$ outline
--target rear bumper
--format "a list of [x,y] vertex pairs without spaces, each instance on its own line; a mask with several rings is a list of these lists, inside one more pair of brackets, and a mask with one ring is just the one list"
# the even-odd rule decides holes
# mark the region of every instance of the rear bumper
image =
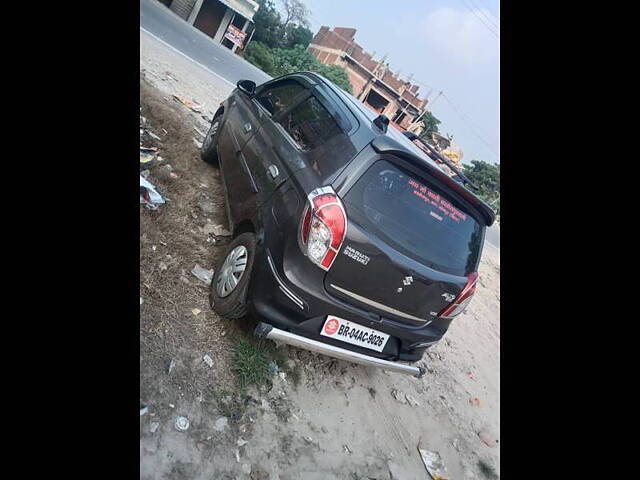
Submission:
[[419,377],[423,376],[425,372],[425,368],[397,363],[378,358],[373,357],[321,342],[276,328],[269,324],[260,322],[255,330],[255,335],[259,337],[264,338],[294,346],[343,360],[374,367],[382,368],[387,370]]
[[[278,328],[313,340],[323,344],[327,344],[363,355],[391,361],[415,362],[421,359],[425,349],[439,341],[444,334],[444,330],[434,322],[424,326],[410,326],[375,314],[357,307],[329,294],[325,289],[323,279],[325,272],[312,265],[306,258],[296,259],[289,262],[289,274],[292,268],[308,266],[307,271],[293,272],[294,282],[289,278],[282,267],[282,261],[270,256],[269,250],[259,248],[254,264],[249,296],[252,313],[259,318]],[[353,345],[346,345],[338,340],[320,336],[327,315],[334,315],[357,324],[378,330],[391,336],[382,353]]]

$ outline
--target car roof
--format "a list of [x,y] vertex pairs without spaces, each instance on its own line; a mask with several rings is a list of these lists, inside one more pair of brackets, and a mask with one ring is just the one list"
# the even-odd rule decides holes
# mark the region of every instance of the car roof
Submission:
[[[311,81],[315,80],[320,82],[327,86],[332,92],[338,96],[349,110],[360,119],[361,127],[367,128],[376,138],[378,142],[384,137],[392,140],[404,150],[414,156],[419,158],[430,167],[441,173],[448,179],[455,184],[456,182],[443,170],[441,166],[412,142],[404,135],[393,127],[388,127],[384,134],[374,126],[372,122],[378,115],[366,108],[363,103],[321,75],[314,72],[297,72],[308,77]],[[478,204],[488,220],[488,226],[493,223],[495,216],[495,212],[481,199],[466,187],[462,186],[466,196],[474,199],[474,204]]]

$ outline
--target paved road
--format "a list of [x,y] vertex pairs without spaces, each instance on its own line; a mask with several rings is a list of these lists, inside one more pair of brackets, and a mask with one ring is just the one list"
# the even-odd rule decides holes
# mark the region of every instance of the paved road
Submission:
[[140,0],[140,29],[158,38],[234,85],[241,79],[250,79],[259,84],[271,78],[271,77],[236,55],[226,48],[214,43],[212,39],[176,15],[157,0]]
[[488,242],[499,249],[500,249],[500,227],[497,223],[487,229],[485,237],[486,242]]
[[[214,43],[212,39],[177,16],[157,0],[140,0],[140,29],[164,42],[187,57],[201,65],[224,80],[234,85],[241,79],[250,79],[259,84],[271,78],[271,77],[236,55],[226,48]],[[494,225],[487,230],[486,241],[500,249],[500,229],[498,225]]]

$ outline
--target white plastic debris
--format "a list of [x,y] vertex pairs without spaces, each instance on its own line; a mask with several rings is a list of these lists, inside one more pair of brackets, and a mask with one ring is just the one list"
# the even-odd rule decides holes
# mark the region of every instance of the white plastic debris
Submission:
[[159,427],[160,424],[157,422],[152,422],[150,425],[150,431],[151,433],[155,433]]
[[227,426],[228,422],[228,418],[226,417],[220,417],[215,421],[214,426],[214,430],[220,432],[224,431]]
[[154,185],[153,185],[146,179],[140,174],[140,203],[145,204],[152,207],[155,207],[160,204],[164,204],[165,202],[164,198],[158,193]]
[[182,417],[177,417],[175,423],[175,428],[180,431],[186,431],[189,427],[189,420],[185,417],[180,416]]
[[443,463],[439,453],[435,452],[431,452],[424,449],[418,448],[419,452],[426,469],[433,479],[442,480],[449,480],[449,477],[447,476],[446,469]]
[[241,447],[247,444],[249,442],[240,437],[237,441],[237,446],[240,447]]
[[140,305],[142,305],[144,301],[142,297],[140,297]]
[[195,316],[199,315],[200,312],[201,314],[201,310],[197,308],[193,308],[195,309],[192,309],[192,314]]
[[142,416],[148,413],[148,407],[146,405],[142,405],[140,408],[140,416]]
[[196,264],[192,270],[191,273],[203,282],[208,285],[212,284],[211,283],[214,272],[213,270],[207,270],[203,268]]
[[203,358],[204,363],[209,367],[212,368],[214,364],[213,359],[207,354],[205,354]]

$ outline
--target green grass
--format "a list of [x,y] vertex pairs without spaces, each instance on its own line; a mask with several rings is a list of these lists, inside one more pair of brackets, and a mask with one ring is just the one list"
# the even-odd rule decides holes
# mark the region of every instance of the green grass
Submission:
[[266,340],[241,337],[236,340],[233,351],[233,370],[237,374],[240,385],[243,389],[251,385],[262,385],[269,379],[268,368],[270,362],[275,360],[276,355],[274,343]]

